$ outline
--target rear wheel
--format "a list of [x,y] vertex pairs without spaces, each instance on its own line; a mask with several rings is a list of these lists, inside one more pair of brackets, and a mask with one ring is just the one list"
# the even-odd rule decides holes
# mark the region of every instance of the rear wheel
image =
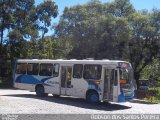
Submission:
[[98,103],[99,103],[99,96],[97,92],[93,91],[92,91],[88,93],[87,92],[86,100],[90,103],[95,103],[93,104]]
[[35,92],[36,90],[36,95],[39,97],[44,97],[48,95],[48,94],[44,92],[44,87],[42,85],[38,85],[37,87],[36,85],[36,88]]
[[60,95],[52,94],[54,98],[55,97],[60,97]]

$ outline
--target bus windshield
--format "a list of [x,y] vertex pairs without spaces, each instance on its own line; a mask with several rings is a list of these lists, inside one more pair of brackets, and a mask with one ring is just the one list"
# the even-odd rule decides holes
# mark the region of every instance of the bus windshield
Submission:
[[130,75],[130,73],[131,75],[130,70],[122,68],[120,70],[120,82],[125,83],[129,83],[130,79],[131,81]]
[[136,84],[135,86],[135,81],[133,75],[133,70],[130,64],[129,63],[121,62],[123,63],[119,63],[119,67],[120,79],[120,84],[122,88],[125,88],[130,89],[134,86],[135,88]]

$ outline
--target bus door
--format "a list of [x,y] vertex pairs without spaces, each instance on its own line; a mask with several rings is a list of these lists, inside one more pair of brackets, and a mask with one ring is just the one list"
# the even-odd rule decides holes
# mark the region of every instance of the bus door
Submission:
[[104,91],[103,95],[103,99],[108,101],[112,101],[117,102],[118,100],[118,94],[119,96],[118,91],[118,79],[117,72],[117,68],[116,68],[112,66],[106,66],[104,69],[104,88],[103,92]]
[[60,89],[61,95],[72,95],[72,87],[71,83],[72,77],[72,66],[61,66],[61,88]]

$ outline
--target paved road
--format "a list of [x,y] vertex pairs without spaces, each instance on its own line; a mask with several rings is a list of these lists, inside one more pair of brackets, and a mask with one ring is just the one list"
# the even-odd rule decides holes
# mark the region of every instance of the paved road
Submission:
[[81,99],[65,97],[54,97],[50,95],[48,97],[42,98],[36,96],[34,92],[31,92],[23,90],[4,89],[0,89],[0,114],[22,114],[20,113],[27,114],[124,114],[128,113],[133,114],[148,114],[146,113],[153,114],[160,114],[160,104],[146,104],[134,102],[118,103],[112,103],[108,104],[102,103],[98,105],[93,105],[86,103],[86,101]]

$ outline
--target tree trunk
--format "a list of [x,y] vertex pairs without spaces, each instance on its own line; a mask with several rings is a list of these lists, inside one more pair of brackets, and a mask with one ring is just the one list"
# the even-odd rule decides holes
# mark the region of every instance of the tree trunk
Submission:
[[140,73],[138,72],[134,72],[134,76],[136,81],[137,87],[138,90],[139,88],[139,81]]
[[0,55],[2,55],[3,45],[3,35],[4,35],[3,31],[4,27],[3,28],[4,20],[2,20],[1,32],[1,36],[0,47]]

